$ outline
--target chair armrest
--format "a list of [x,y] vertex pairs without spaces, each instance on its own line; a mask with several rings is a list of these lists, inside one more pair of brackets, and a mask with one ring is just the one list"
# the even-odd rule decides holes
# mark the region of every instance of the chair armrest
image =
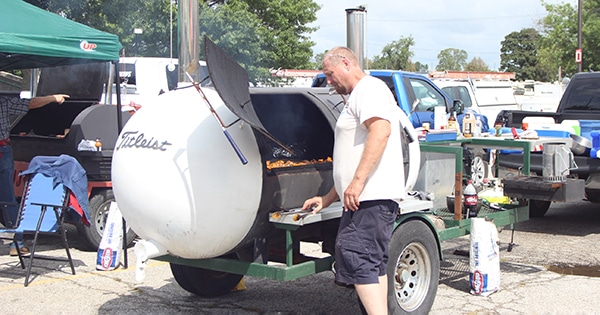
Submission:
[[59,208],[68,209],[69,207],[70,206],[58,205],[51,204],[39,203],[31,202],[30,204],[32,205],[46,207],[50,207]]

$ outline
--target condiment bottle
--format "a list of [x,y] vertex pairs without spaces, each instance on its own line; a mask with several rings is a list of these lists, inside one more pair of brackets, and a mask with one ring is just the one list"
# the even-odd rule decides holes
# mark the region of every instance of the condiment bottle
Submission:
[[449,130],[450,129],[458,129],[457,126],[457,122],[454,111],[451,111],[448,120],[447,125]]
[[462,132],[464,137],[469,138],[473,136],[474,127],[475,123],[475,119],[474,114],[470,111],[468,111],[465,115],[462,122]]

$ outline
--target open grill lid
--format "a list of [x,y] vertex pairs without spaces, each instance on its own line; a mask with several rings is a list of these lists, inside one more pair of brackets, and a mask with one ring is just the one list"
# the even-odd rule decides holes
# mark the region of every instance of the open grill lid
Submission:
[[37,89],[37,95],[47,95],[60,93],[71,95],[67,101],[82,101],[99,102],[102,96],[104,85],[108,80],[108,62],[95,62],[93,63],[87,63],[50,67],[41,69],[40,74],[39,83]]
[[273,136],[266,130],[257,115],[252,105],[249,89],[249,78],[247,73],[237,62],[232,59],[206,36],[204,36],[205,48],[205,54],[208,71],[210,78],[216,90],[226,106],[238,117],[273,141],[293,155],[295,155],[294,152]]

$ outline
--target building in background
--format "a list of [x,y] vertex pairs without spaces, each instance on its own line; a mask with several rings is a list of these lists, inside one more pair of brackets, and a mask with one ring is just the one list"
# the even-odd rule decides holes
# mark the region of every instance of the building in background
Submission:
[[314,77],[318,74],[322,72],[321,70],[305,70],[283,69],[269,69],[272,77],[280,78],[279,86],[300,87],[310,87]]

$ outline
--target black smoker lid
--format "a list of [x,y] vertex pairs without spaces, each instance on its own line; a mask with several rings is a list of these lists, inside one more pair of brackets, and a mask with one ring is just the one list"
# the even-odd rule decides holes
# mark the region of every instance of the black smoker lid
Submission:
[[103,93],[104,85],[107,81],[107,72],[108,62],[89,63],[44,68],[40,70],[40,77],[36,95],[40,96],[52,94],[69,94],[72,101],[79,100],[94,101],[99,102]]
[[204,36],[206,62],[210,78],[216,90],[226,106],[237,116],[244,121],[292,154],[294,154],[292,150],[288,148],[284,145],[267,131],[261,122],[253,108],[250,96],[249,87],[249,78],[247,73],[237,62],[232,59],[206,36]]

